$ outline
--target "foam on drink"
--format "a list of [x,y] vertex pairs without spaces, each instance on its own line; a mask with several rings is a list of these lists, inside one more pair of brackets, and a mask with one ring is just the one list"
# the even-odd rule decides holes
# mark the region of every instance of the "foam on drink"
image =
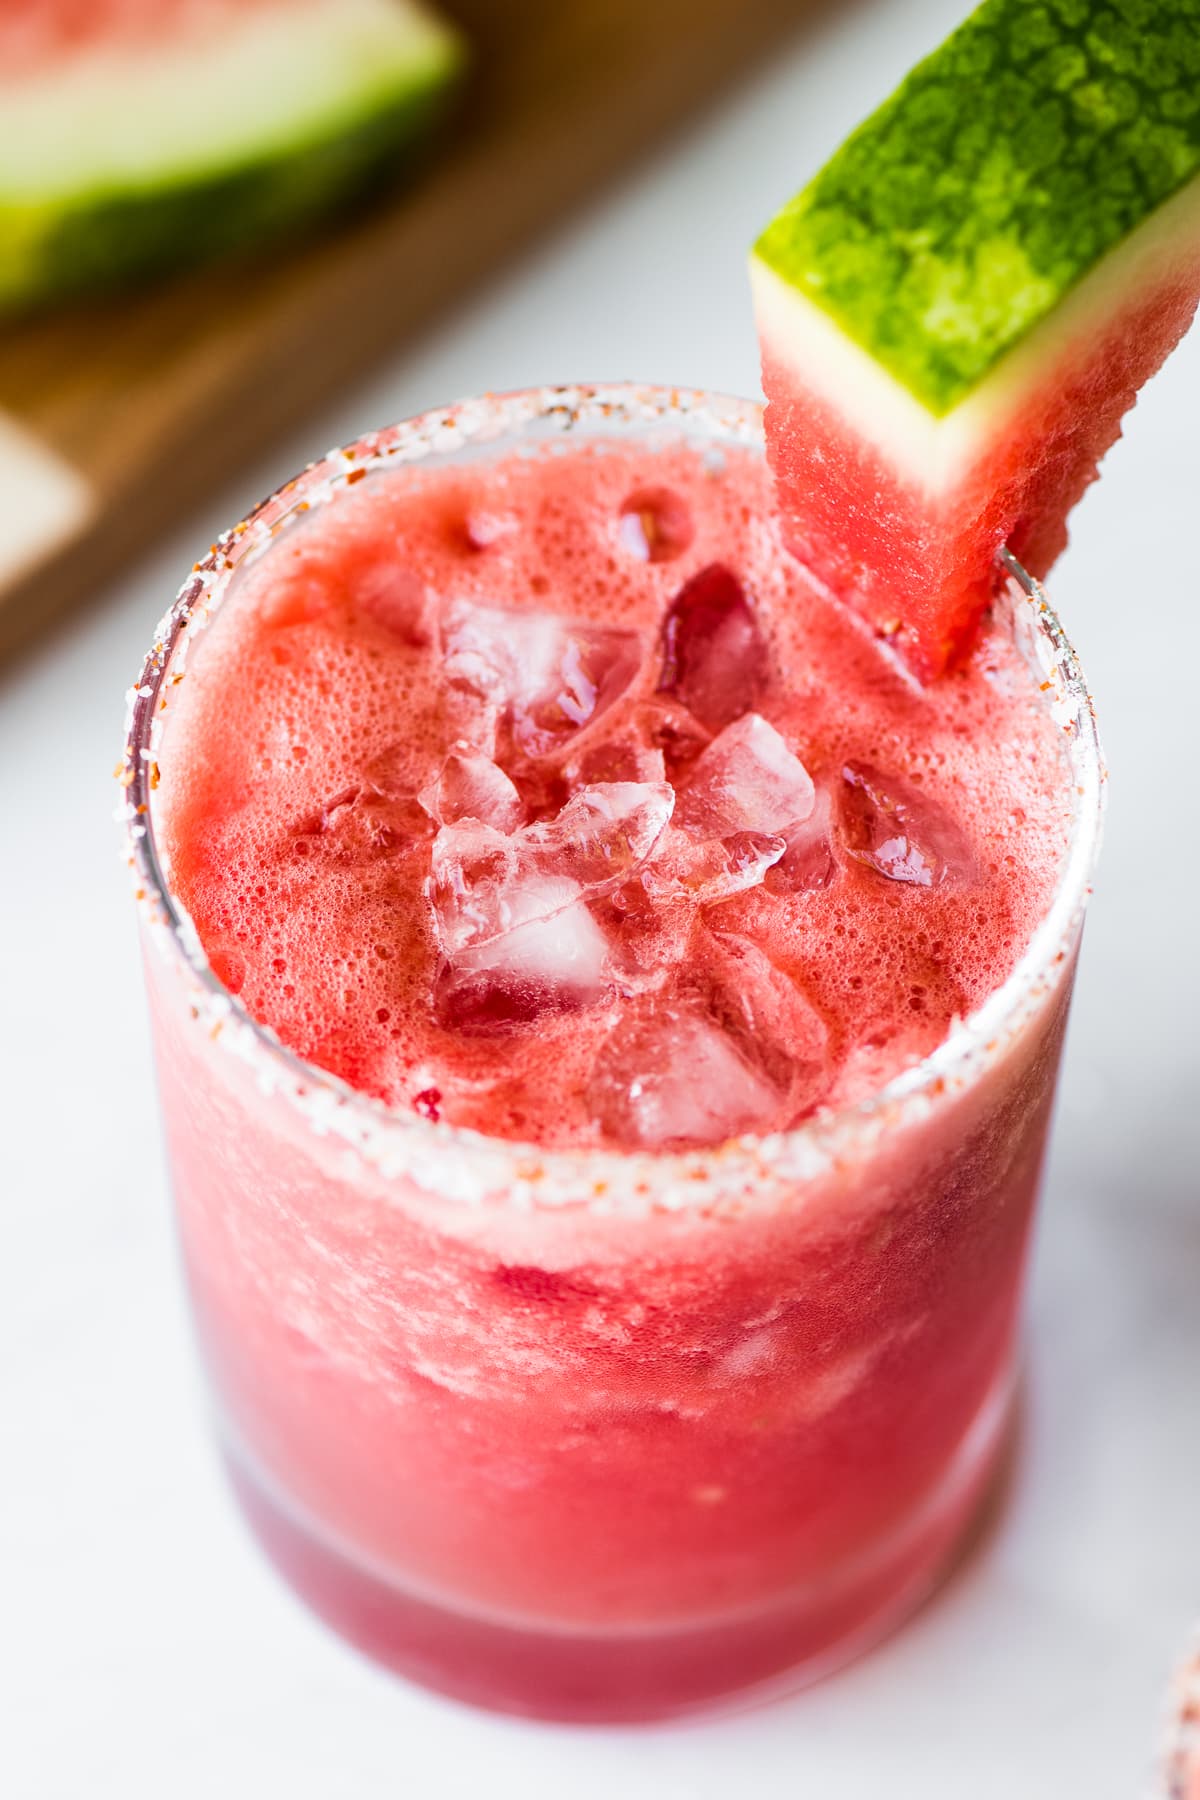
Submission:
[[695,450],[588,446],[448,470],[408,469],[359,481],[244,572],[187,666],[161,751],[160,829],[174,883],[219,974],[288,1047],[396,1107],[423,1109],[494,1134],[557,1145],[608,1142],[670,1147],[783,1128],[824,1107],[856,1101],[930,1050],[1009,973],[1048,903],[1066,836],[1061,752],[1022,663],[999,632],[987,631],[965,667],[922,690],[863,623],[819,592],[780,547],[762,460],[728,450],[718,467]]

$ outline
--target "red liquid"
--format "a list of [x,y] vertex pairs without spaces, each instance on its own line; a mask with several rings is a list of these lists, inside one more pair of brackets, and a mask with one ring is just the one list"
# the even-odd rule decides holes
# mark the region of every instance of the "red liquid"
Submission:
[[[1008,975],[1051,895],[1068,823],[1059,750],[1014,651],[993,636],[966,669],[922,695],[858,625],[812,591],[777,548],[762,463],[732,451],[718,476],[694,453],[628,449],[364,481],[277,544],[196,644],[164,738],[158,821],[174,881],[219,972],[290,1047],[396,1107],[553,1147],[702,1142],[732,1117],[770,1131],[869,1093],[934,1045]],[[887,1627],[933,1579],[978,1497],[1003,1429],[1020,1280],[1067,999],[1067,966],[1031,1021],[984,1073],[803,1181],[770,1168],[731,1195],[721,1154],[698,1160],[684,1204],[660,1209],[653,1164],[638,1205],[611,1206],[583,1163],[571,1205],[539,1205],[538,1169],[516,1158],[535,1204],[438,1196],[438,1133],[415,1181],[383,1176],[301,1121],[197,1028],[171,970],[150,957],[163,1091],[188,1272],[230,1458],[250,1516],[292,1581],[341,1629],[392,1666],[480,1703],[565,1718],[659,1717],[747,1687],[818,1673]],[[435,838],[428,793],[451,742],[466,737],[504,764],[519,790],[487,789],[504,841],[541,856],[572,793],[614,781],[678,790],[669,832],[618,886],[587,888],[575,830],[553,849],[585,891],[562,965],[563,911],[536,932],[536,958],[509,937],[472,938],[426,878],[455,833]],[[487,679],[445,680],[480,641],[462,634],[463,605],[587,620],[582,685],[497,701]],[[753,789],[771,832],[728,832],[729,782],[704,785],[708,739],[737,749],[740,729],[770,758],[807,830],[771,818],[768,787]],[[715,844],[762,878],[730,899],[680,898],[711,877]],[[513,618],[504,631],[526,673],[542,653]]]
[[[470,476],[456,469],[356,484],[261,563],[206,635],[179,695],[162,763],[161,824],[174,879],[219,973],[291,1049],[393,1105],[409,1108],[435,1088],[442,1118],[547,1146],[629,1141],[589,1084],[597,1053],[619,1020],[647,1013],[646,994],[677,995],[681,975],[703,967],[722,991],[762,990],[756,1036],[785,1062],[794,1050],[813,1072],[762,1069],[784,1091],[760,1128],[787,1125],[815,1107],[860,1100],[931,1049],[1005,978],[1045,909],[1064,847],[1063,770],[1054,730],[1013,650],[992,635],[969,669],[922,693],[854,619],[816,594],[777,545],[762,461],[733,451],[717,478],[695,450],[526,459]],[[681,798],[654,855],[566,931],[590,982],[597,936],[612,940],[595,992],[511,992],[474,965],[448,983],[427,886],[431,870],[471,861],[421,804],[453,744],[471,740],[451,771],[461,790],[475,764],[492,775],[488,792],[450,795],[513,826],[557,814],[571,794],[618,780],[651,797],[672,782]],[[801,793],[774,808],[751,776],[747,816],[694,826],[697,790],[721,792],[726,769],[696,754],[744,715]],[[626,497],[658,493],[691,523],[686,549],[648,561],[640,517],[631,550]],[[707,907],[689,898],[720,857],[778,857],[752,887]],[[757,945],[776,970],[730,965],[730,946]],[[578,868],[555,851],[517,886]],[[504,1029],[504,1002],[537,1015],[537,1029]],[[797,996],[789,1018],[765,1019],[774,988]],[[526,680],[510,719],[495,699]],[[788,805],[813,807],[789,837]],[[900,880],[883,877],[867,860],[878,850]],[[581,728],[561,708],[594,708]]]

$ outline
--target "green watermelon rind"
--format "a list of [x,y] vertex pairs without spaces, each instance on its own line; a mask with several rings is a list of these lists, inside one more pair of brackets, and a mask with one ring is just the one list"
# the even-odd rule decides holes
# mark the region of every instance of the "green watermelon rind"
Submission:
[[1123,0],[1119,11],[1090,0],[988,0],[850,137],[813,181],[769,224],[754,246],[757,259],[817,308],[937,419],[952,413],[1106,255],[1200,172],[1200,0]]
[[46,300],[120,289],[144,276],[205,261],[250,246],[285,239],[347,199],[412,163],[443,115],[466,60],[458,34],[423,20],[420,41],[411,60],[384,74],[360,101],[297,116],[291,135],[279,133],[256,154],[165,164],[135,181],[109,178],[71,192],[32,199],[0,196],[0,313],[21,313]]

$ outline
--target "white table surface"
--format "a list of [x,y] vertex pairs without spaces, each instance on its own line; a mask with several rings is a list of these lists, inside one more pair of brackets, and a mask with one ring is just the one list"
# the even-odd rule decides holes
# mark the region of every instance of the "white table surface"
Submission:
[[1200,870],[1197,782],[1200,550],[1195,422],[1200,391],[1200,331],[1146,395],[1085,504],[1053,589],[1090,669],[1114,774],[1107,845],[1083,961],[1033,1283],[1024,1428],[1015,1482],[993,1530],[934,1602],[886,1648],[803,1697],[730,1720],[636,1731],[541,1728],[472,1714],[379,1674],[313,1622],[260,1561],[237,1520],[209,1450],[172,1244],[129,896],[110,817],[124,693],[157,618],[196,551],[261,493],[331,442],[466,392],[554,380],[632,377],[758,391],[742,254],[753,229],[960,13],[962,0],[863,0],[786,55],[556,241],[217,495],[0,688],[0,1710],[0,1793],[12,1800],[247,1800],[251,1796],[631,1800],[863,1800],[882,1791],[913,1800],[1132,1800],[1141,1790],[1166,1673],[1200,1597],[1200,1197],[1200,1101],[1195,1024],[1200,985],[1194,905]]

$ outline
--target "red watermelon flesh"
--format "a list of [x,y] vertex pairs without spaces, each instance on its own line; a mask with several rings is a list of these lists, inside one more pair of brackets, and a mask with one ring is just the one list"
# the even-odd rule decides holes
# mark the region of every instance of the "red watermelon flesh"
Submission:
[[1067,542],[1067,515],[1092,480],[1137,393],[1189,326],[1200,282],[1200,0],[1131,0],[1119,12],[1097,0],[1046,7],[1041,0],[987,0],[848,141],[760,236],[751,262],[767,404],[766,429],[785,541],[826,585],[896,642],[921,677],[934,676],[964,653],[998,582],[997,550],[1004,542],[1034,575],[1043,576]]
[[917,673],[936,675],[970,644],[974,628],[993,597],[997,581],[996,552],[1004,543],[1030,573],[1042,579],[1068,544],[1067,515],[1099,473],[1097,464],[1121,434],[1122,421],[1141,388],[1183,336],[1195,312],[1200,284],[1200,256],[1108,321],[1102,334],[1072,346],[1059,363],[1042,371],[1035,391],[952,480],[935,492],[843,413],[765,329],[760,336],[769,446],[784,533],[790,548],[834,593],[868,616],[880,634],[895,638]]
[[249,14],[285,5],[292,10],[312,0],[0,0],[0,81],[14,81],[40,67],[50,66],[74,52],[98,45],[119,53],[210,34]]

